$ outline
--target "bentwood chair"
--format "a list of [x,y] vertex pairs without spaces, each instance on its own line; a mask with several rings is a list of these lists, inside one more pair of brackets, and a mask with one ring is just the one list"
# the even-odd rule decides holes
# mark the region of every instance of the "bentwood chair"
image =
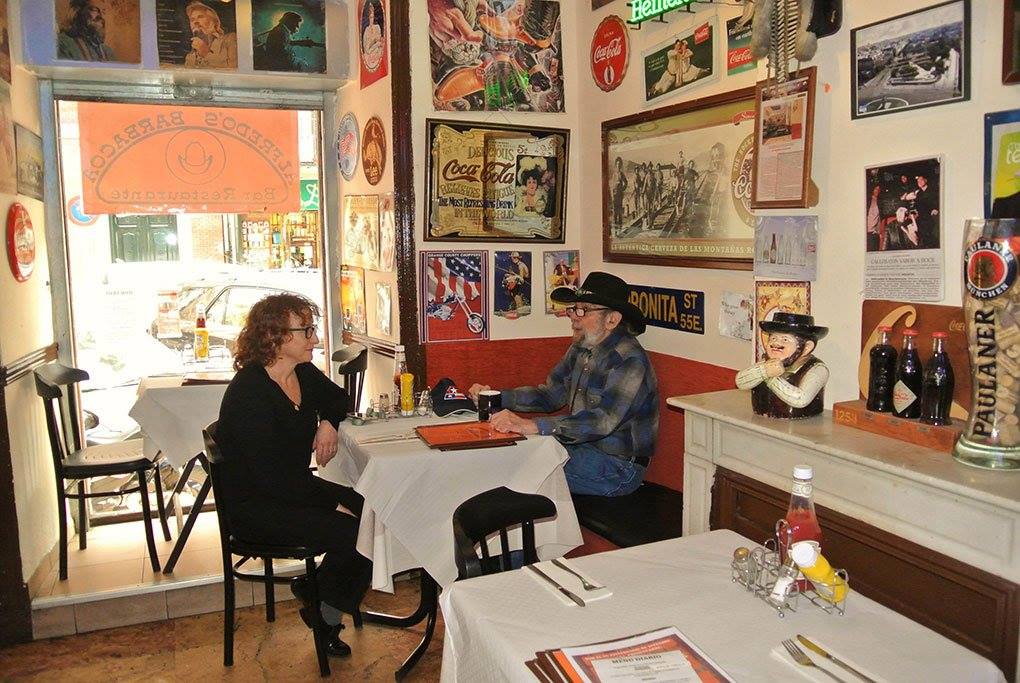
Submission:
[[348,349],[342,349],[333,353],[332,360],[339,363],[338,372],[341,377],[343,387],[348,393],[351,399],[352,412],[357,412],[360,408],[362,394],[368,359],[368,349],[364,348],[356,355],[352,355]]
[[[223,482],[223,457],[216,440],[217,422],[213,421],[203,432],[210,477],[216,502],[216,512],[219,526],[224,580],[224,609],[223,656],[224,666],[233,666],[235,600],[235,579],[263,583],[266,595],[266,619],[270,622],[275,621],[275,602],[274,589],[276,584],[288,584],[296,577],[275,577],[273,570],[272,560],[297,559],[305,562],[305,576],[308,580],[310,604],[319,605],[316,565],[316,551],[308,547],[274,545],[246,540],[233,533],[229,522],[231,501]],[[326,677],[331,674],[327,656],[327,627],[322,620],[318,609],[313,609],[317,623],[312,633],[321,676]],[[240,571],[241,566],[251,558],[263,559],[264,574],[254,574]],[[242,557],[234,563],[233,555]]]
[[[521,526],[523,565],[538,563],[534,531],[534,521],[557,515],[555,505],[548,497],[535,494],[518,493],[503,486],[476,495],[458,506],[453,515],[453,524],[458,580],[496,573],[514,568],[507,530],[516,526]],[[488,551],[487,537],[498,532],[500,537],[501,554],[492,558]],[[475,545],[480,546],[481,558],[475,550]]]
[[[67,498],[77,500],[79,550],[86,550],[89,522],[86,502],[88,498],[108,497],[110,492],[88,492],[88,480],[99,477],[121,475],[136,475],[137,486],[119,489],[120,494],[140,492],[143,524],[151,567],[156,574],[161,570],[154,541],[148,492],[148,478],[152,476],[156,495],[158,516],[165,541],[171,539],[165,511],[158,461],[151,461],[143,454],[143,439],[133,439],[109,444],[85,446],[78,418],[77,384],[89,378],[88,372],[53,362],[34,370],[36,391],[43,401],[57,490],[59,530],[59,578],[66,581],[68,574]],[[69,484],[76,485],[77,493],[68,492]]]

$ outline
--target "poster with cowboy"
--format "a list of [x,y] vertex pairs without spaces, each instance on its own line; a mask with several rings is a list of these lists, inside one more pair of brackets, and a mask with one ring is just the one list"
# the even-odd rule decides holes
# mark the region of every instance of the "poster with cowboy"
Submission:
[[532,260],[530,252],[508,251],[495,251],[495,262],[494,314],[511,320],[530,315],[532,310]]

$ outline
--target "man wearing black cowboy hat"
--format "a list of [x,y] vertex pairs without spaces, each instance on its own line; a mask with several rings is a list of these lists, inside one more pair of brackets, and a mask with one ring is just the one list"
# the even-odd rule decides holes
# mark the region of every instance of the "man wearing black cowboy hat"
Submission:
[[[644,315],[629,300],[630,287],[621,279],[608,273],[590,272],[580,288],[558,287],[549,294],[553,301],[570,305],[567,309],[575,341],[541,386],[502,390],[501,399],[502,410],[491,417],[491,424],[497,431],[555,436],[567,449],[571,459],[563,466],[571,493],[614,496],[630,494],[640,485],[654,448],[659,416],[657,381],[647,355],[635,337],[645,331]],[[552,412],[568,407],[569,415],[527,419],[513,412]],[[474,384],[467,393],[476,400],[480,391],[490,389],[487,385]]]
[[779,418],[800,418],[820,414],[824,404],[823,390],[830,373],[822,361],[812,355],[818,341],[827,334],[828,328],[814,325],[813,316],[786,312],[776,312],[771,320],[762,321],[759,328],[769,336],[766,346],[766,359],[738,373],[736,380],[737,388],[752,390],[752,408],[756,414]]

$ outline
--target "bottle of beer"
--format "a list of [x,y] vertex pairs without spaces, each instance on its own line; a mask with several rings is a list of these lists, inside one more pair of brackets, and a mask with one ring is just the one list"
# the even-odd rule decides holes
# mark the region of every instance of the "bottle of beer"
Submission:
[[923,382],[923,367],[915,343],[917,331],[908,327],[903,334],[903,346],[898,361],[896,371],[896,381],[893,392],[893,412],[896,417],[912,419],[920,417],[920,398]]
[[890,344],[891,327],[885,326],[879,328],[880,337],[878,342],[870,351],[869,385],[867,402],[866,406],[868,410],[879,412],[891,412],[893,408],[893,393],[896,375],[897,350]]
[[933,333],[933,354],[924,371],[920,410],[920,421],[925,424],[938,425],[950,425],[952,421],[949,415],[954,391],[954,374],[945,345],[948,334],[942,331]]
[[194,350],[195,360],[202,362],[208,361],[209,355],[209,332],[206,325],[205,309],[201,307],[198,309],[194,331]]

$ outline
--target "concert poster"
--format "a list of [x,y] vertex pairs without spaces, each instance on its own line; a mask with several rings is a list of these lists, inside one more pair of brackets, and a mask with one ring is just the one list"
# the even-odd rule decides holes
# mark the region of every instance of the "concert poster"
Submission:
[[270,71],[298,73],[326,73],[326,37],[324,0],[252,0],[253,67],[257,71]]

